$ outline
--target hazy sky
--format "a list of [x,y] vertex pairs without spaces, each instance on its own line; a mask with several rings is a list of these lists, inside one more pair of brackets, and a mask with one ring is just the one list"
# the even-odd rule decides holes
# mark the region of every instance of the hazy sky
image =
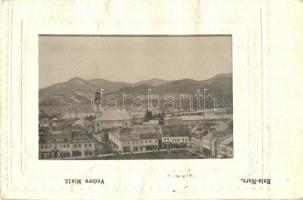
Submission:
[[135,82],[148,79],[155,78],[170,80],[189,78],[199,80],[203,80],[211,77],[219,73],[226,73],[232,71],[232,41],[231,36],[206,36],[184,37],[134,37],[118,36],[120,37],[106,36],[39,36],[39,89],[59,82],[64,82],[74,77],[79,77],[85,79],[89,79],[100,78],[115,81]]

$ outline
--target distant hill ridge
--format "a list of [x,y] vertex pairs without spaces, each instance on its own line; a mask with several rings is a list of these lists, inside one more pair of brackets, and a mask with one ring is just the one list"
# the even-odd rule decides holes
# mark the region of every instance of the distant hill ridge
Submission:
[[133,95],[146,95],[148,89],[152,89],[154,93],[162,95],[169,94],[194,94],[198,89],[203,90],[203,88],[207,88],[211,92],[219,96],[225,96],[226,100],[231,101],[232,99],[232,73],[226,73],[224,74],[218,74],[209,79],[205,80],[184,79],[171,81],[159,79],[152,79],[141,81],[134,83],[108,81],[104,79],[97,79],[85,80],[78,77],[75,77],[65,82],[55,84],[39,90],[39,103],[40,107],[51,106],[67,106],[90,105],[90,100],[93,94],[98,90],[102,88],[105,94],[117,95],[123,95],[123,93]]

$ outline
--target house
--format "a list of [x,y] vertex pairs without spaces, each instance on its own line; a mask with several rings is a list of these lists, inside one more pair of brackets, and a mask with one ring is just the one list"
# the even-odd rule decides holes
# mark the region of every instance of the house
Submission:
[[154,127],[150,126],[135,126],[131,127],[125,127],[121,128],[113,129],[109,132],[109,140],[112,147],[116,152],[138,152],[153,151],[158,149],[159,148],[159,144],[158,140],[159,136],[159,128]]
[[75,131],[68,128],[62,131],[50,131],[46,134],[39,134],[39,159],[48,159],[52,158],[54,159],[58,158],[79,157],[89,157],[94,155],[94,149],[95,141],[91,134],[84,133],[80,131]]
[[54,128],[56,125],[57,120],[58,122],[57,118],[53,118],[55,119],[48,117],[43,117],[45,118],[40,118],[39,121],[39,128]]
[[219,158],[232,158],[233,156],[233,136],[230,134],[225,137],[220,139],[218,147],[218,150],[217,150],[219,153]]
[[172,126],[168,125],[165,125],[160,127],[160,131],[162,148],[184,148],[188,147],[189,140],[190,134],[190,130],[188,126],[184,125],[176,125]]
[[192,134],[190,140],[189,146],[191,151],[199,154],[204,155],[203,146],[203,140],[202,140],[204,136],[205,136],[209,133],[209,129],[206,128],[202,126],[197,126],[199,127],[194,127],[192,130]]
[[131,125],[131,118],[127,111],[121,111],[111,110],[109,111],[105,111],[98,115],[94,121],[95,132],[99,132],[102,128],[121,127],[127,127]]
[[208,157],[216,158],[220,158],[220,145],[221,141],[227,138],[227,137],[231,137],[232,139],[232,132],[229,130],[220,131],[213,129],[209,131],[209,133],[202,138],[202,142],[204,153],[208,155]]

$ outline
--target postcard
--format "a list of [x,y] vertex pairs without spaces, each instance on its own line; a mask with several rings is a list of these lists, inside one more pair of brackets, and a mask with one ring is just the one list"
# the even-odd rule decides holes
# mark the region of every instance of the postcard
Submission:
[[302,114],[299,110],[302,99],[300,88],[302,70],[301,41],[302,29],[298,20],[302,15],[302,1],[245,1],[241,0],[223,1],[139,1],[135,0],[119,1],[15,1],[1,1],[1,69],[0,78],[1,172],[0,189],[1,199],[284,199],[302,198],[302,174],[299,168],[302,164]]

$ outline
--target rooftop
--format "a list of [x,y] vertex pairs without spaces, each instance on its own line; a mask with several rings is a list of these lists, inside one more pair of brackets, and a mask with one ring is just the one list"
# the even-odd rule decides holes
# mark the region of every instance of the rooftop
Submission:
[[[205,120],[218,120],[222,119],[220,120],[232,119],[232,114],[227,114],[217,115],[213,113],[206,113],[205,118]],[[180,118],[184,121],[193,121],[204,120],[204,116],[202,115],[188,115],[184,116],[180,116]]]
[[226,131],[210,130],[208,134],[203,137],[203,138],[207,140],[211,140],[213,139],[221,141],[226,138],[229,137],[233,138],[232,137],[232,133],[231,135],[230,132],[229,132],[225,130]]
[[95,121],[111,121],[118,120],[116,121],[121,120],[129,120],[131,119],[129,113],[125,111],[121,111],[112,110],[108,111],[104,111],[99,115],[97,115]]
[[192,137],[199,138],[200,139],[208,134],[210,132],[206,129],[202,129],[204,130],[198,130],[194,131]]
[[229,147],[233,147],[233,142],[231,142],[226,145]]
[[91,134],[88,134],[85,130],[81,129],[74,129],[73,127],[69,126],[68,126],[63,129],[64,130],[56,131],[51,130],[47,131],[43,131],[44,134],[40,134],[39,137],[39,142],[42,143],[49,143],[68,142],[76,142],[83,141],[94,140],[91,138]]
[[139,126],[135,126],[131,128],[128,127],[116,129],[112,129],[110,132],[114,135],[121,140],[131,140],[148,139],[154,139],[158,138],[159,131],[160,130],[154,127]]
[[177,125],[171,126],[165,125],[167,126],[163,126],[161,127],[162,133],[162,135],[165,137],[176,137],[189,136],[190,134],[190,130],[188,126],[184,125]]
[[221,144],[226,145],[227,145],[233,142],[233,136],[229,134],[230,135],[228,135],[220,140]]

